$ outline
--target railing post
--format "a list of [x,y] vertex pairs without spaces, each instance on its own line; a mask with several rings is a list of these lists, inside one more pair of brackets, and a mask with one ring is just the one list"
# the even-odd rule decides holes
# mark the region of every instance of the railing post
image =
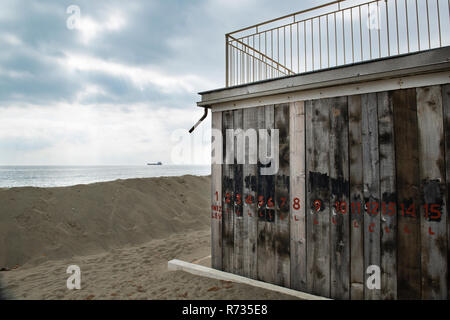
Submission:
[[228,35],[225,35],[225,54],[226,64],[225,62],[226,70],[226,81],[225,86],[228,87],[229,87],[229,58],[228,41]]

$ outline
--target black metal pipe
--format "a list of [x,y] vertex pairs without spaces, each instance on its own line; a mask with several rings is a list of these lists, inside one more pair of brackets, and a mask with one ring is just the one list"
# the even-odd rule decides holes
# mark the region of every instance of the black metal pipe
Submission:
[[192,133],[201,122],[207,117],[208,113],[208,107],[204,107],[204,113],[202,117],[200,119],[189,131],[189,133]]

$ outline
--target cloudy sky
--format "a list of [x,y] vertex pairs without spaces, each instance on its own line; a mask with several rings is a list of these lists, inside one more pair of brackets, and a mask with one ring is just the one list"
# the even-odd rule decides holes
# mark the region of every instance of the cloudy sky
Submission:
[[[197,92],[224,86],[224,33],[325,2],[320,0],[297,1],[249,0],[130,0],[126,1],[96,0],[48,0],[36,1],[2,0],[0,21],[0,165],[131,165],[160,160],[166,163],[209,163],[210,117],[191,138],[186,132],[204,112],[194,104],[200,99]],[[79,6],[81,15],[74,30],[70,28],[74,12],[67,9],[72,5]],[[193,155],[185,150],[181,143],[192,145]]]

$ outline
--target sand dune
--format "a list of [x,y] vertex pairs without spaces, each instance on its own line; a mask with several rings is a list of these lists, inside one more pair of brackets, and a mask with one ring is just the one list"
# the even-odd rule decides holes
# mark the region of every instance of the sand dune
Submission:
[[92,254],[114,248],[143,243],[150,240],[165,237],[175,233],[201,229],[209,226],[209,177],[184,176],[143,179],[134,179],[61,188],[16,188],[0,190],[0,268],[11,268],[17,265],[41,263],[50,259],[58,259],[75,256]]
[[[220,281],[195,276],[182,272],[168,272],[167,261],[175,258],[193,262],[210,254],[210,225],[209,210],[210,177],[182,176],[178,177],[122,180],[63,188],[19,188],[0,190],[0,269],[9,269],[0,273],[0,298],[19,299],[264,299],[293,299],[291,297],[241,284]],[[67,290],[67,267],[74,264],[81,268],[81,290]]]

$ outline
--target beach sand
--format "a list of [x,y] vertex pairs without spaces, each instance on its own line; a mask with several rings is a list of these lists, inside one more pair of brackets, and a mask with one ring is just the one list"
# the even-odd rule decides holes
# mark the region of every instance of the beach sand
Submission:
[[[210,177],[183,176],[158,178],[123,180],[61,188],[17,188],[0,190],[0,269],[9,270],[0,272],[0,298],[17,299],[237,299],[293,299],[293,297],[245,285],[199,277],[183,272],[168,272],[166,262],[175,258],[191,262],[207,257],[210,253],[210,229],[209,209]],[[78,265],[81,270],[81,290],[68,290],[65,283],[70,275],[66,272],[68,265]]]

